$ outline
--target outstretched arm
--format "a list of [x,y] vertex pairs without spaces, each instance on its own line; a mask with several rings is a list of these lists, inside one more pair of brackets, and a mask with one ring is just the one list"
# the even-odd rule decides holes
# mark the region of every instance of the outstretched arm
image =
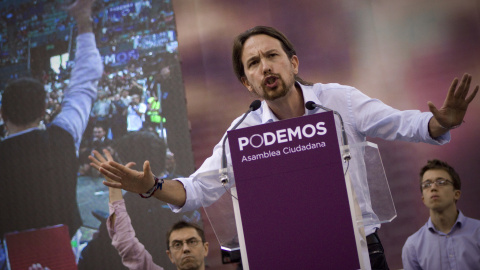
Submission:
[[57,125],[70,133],[74,139],[76,148],[78,150],[83,133],[87,125],[91,108],[97,94],[97,83],[103,73],[103,64],[98,50],[96,47],[94,34],[92,32],[91,11],[94,0],[77,0],[66,9],[72,17],[76,20],[80,34],[76,37],[77,47],[75,54],[75,64],[70,77],[70,82],[67,89],[63,90],[65,94],[62,103],[62,109],[59,115],[53,120],[53,124]]
[[[128,165],[125,166],[116,162],[112,159],[92,164],[99,172],[112,181],[104,181],[103,184],[112,188],[123,189],[135,193],[145,193],[153,187],[155,182],[153,173],[151,172],[149,161],[145,161],[142,172],[130,169]],[[186,196],[185,190],[181,182],[174,180],[166,180],[162,186],[162,189],[155,192],[154,197],[162,201],[181,207],[185,204]]]
[[92,11],[92,7],[95,0],[77,0],[71,5],[66,8],[70,15],[74,18],[77,23],[78,30],[78,34],[93,32],[91,15]]
[[433,116],[429,122],[429,132],[432,138],[436,138],[444,134],[451,129],[457,127],[462,123],[468,107],[470,103],[475,97],[480,87],[477,85],[472,93],[468,97],[472,76],[466,73],[465,73],[459,86],[458,83],[458,78],[454,79],[445,99],[444,103],[440,109],[437,109],[435,105],[430,101],[428,103],[429,108],[433,115]]
[[[107,221],[107,228],[109,236],[112,240],[112,244],[117,250],[122,258],[122,263],[130,269],[164,270],[164,269],[154,263],[151,255],[139,241],[135,236],[134,228],[132,227],[130,218],[126,210],[121,189],[109,187],[109,195],[110,201],[109,205],[110,215]],[[91,166],[98,170],[102,164],[114,160],[109,150],[104,149],[103,152],[104,156],[94,149],[93,155],[88,158],[92,161]],[[126,165],[127,169],[135,165],[135,163],[131,162]],[[114,182],[110,178],[106,177],[107,183]]]

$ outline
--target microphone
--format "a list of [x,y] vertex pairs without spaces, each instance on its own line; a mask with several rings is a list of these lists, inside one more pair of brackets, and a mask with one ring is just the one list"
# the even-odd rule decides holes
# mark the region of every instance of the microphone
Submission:
[[344,152],[342,157],[345,162],[351,159],[351,157],[348,145],[348,139],[345,130],[343,120],[341,116],[338,112],[318,104],[312,101],[308,101],[305,105],[306,109],[311,110],[313,110],[318,107],[326,111],[331,111],[336,115],[337,115],[340,121],[341,125],[342,139],[342,143],[344,147]]
[[[229,182],[229,180],[227,172],[227,160],[225,150],[225,145],[228,134],[229,133],[227,133],[224,138],[222,144],[222,163],[220,180],[223,185],[224,185]],[[249,113],[256,110],[260,108],[261,104],[261,100],[255,100],[250,104],[249,108],[243,116],[235,125],[230,131],[234,130],[242,123]]]

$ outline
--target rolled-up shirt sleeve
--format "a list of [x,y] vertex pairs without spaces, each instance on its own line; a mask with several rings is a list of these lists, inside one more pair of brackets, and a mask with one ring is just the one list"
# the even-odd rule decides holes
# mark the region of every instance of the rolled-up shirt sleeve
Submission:
[[[135,236],[135,232],[131,224],[131,220],[126,210],[124,199],[109,204],[110,215],[107,221],[107,228],[109,235],[112,240],[112,244],[117,250],[122,258],[122,263],[130,269],[147,270],[162,270],[164,269],[154,263],[151,255],[139,241]],[[115,221],[112,227],[112,219],[113,213],[115,216]]]

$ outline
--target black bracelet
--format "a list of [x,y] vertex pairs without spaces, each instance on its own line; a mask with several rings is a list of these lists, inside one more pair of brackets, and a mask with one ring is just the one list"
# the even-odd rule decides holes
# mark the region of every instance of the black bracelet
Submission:
[[154,195],[154,194],[157,190],[161,190],[162,188],[163,182],[164,184],[164,180],[163,178],[159,178],[155,176],[154,175],[155,182],[153,187],[145,193],[138,194],[143,198],[149,198]]

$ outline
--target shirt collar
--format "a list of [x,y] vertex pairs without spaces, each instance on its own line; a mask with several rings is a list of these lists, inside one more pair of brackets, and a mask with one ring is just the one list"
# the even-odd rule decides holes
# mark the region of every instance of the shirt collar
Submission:
[[[450,232],[454,231],[455,229],[455,228],[459,227],[460,228],[465,224],[466,218],[460,210],[459,209],[459,213],[457,219],[452,228]],[[436,229],[432,221],[431,222],[431,218],[429,218],[427,224],[427,228],[428,228],[430,232],[441,233],[441,232]]]
[[[296,82],[296,85],[300,86],[302,93],[304,101],[304,103],[311,101],[317,104],[320,104],[320,101],[312,90],[311,86],[306,86]],[[279,120],[271,110],[268,106],[268,105],[264,100],[262,103],[262,124],[278,121],[280,121]],[[307,110],[305,107],[305,114],[303,115],[308,115],[315,114],[319,108],[315,108],[314,110]]]
[[14,137],[30,132],[35,130],[39,130],[39,127],[32,127],[34,128],[30,128],[13,134],[6,136],[5,139],[13,138]]
[[466,218],[460,210],[459,209],[459,214],[457,218],[457,220],[454,226],[458,226],[461,227],[465,224],[466,220]]
[[279,120],[274,114],[268,106],[268,104],[264,101],[262,101],[262,124],[273,122]]

